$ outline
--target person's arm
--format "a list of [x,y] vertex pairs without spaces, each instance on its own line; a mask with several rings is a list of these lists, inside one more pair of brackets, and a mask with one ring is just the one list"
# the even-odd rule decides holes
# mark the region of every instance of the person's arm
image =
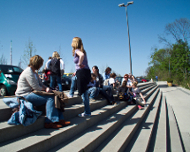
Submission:
[[75,72],[71,75],[74,76],[76,75],[76,72]]
[[50,61],[52,60],[48,60],[46,63],[46,69],[49,69]]
[[76,53],[79,57],[79,61],[78,64],[80,67],[81,68],[85,67],[84,66],[82,63],[84,59],[84,53],[80,51],[76,51]]
[[41,80],[42,79],[38,79],[39,83],[42,88],[42,91],[51,92],[52,90],[48,87],[43,84]]
[[61,58],[60,60],[61,68],[59,69],[64,70],[65,69],[65,65],[63,60]]
[[128,90],[131,95],[133,95],[133,93],[129,88]]

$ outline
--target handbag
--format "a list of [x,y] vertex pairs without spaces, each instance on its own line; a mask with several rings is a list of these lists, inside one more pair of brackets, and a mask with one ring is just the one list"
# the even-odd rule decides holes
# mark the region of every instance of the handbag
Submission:
[[62,112],[64,111],[65,103],[68,102],[68,98],[69,99],[67,95],[63,92],[58,91],[54,90],[51,90],[54,92],[50,92],[40,91],[34,90],[33,93],[40,95],[47,95],[54,96],[55,105],[55,109],[56,108],[62,111]]

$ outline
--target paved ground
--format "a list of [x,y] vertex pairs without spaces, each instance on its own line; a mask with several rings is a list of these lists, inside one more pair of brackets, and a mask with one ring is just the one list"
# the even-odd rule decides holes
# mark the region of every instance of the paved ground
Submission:
[[165,81],[159,81],[157,83],[166,98],[167,103],[171,105],[175,114],[180,130],[184,144],[184,146],[186,147],[186,151],[188,149],[190,149],[190,90],[180,87],[172,86],[174,87],[167,87],[167,82]]

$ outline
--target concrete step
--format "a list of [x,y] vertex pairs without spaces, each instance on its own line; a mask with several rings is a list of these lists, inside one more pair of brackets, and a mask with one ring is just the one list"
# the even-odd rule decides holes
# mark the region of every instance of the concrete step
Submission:
[[154,83],[148,83],[148,84],[141,86],[137,87],[141,90],[146,89],[148,87],[153,85],[157,85]]
[[[27,150],[42,151],[46,151],[46,150],[54,147],[62,142],[63,142],[73,137],[82,131],[102,120],[106,117],[113,113],[118,111],[127,105],[127,103],[126,102],[122,102],[115,106],[106,106],[98,110],[93,111],[92,113],[95,117],[96,118],[92,117],[88,119],[79,118],[75,118],[71,119],[72,125],[62,128],[56,131],[52,129],[42,129],[38,131],[31,133],[28,134],[16,139],[10,138],[11,140],[1,143],[0,148],[0,152],[2,148],[2,150],[11,151],[18,151],[10,148],[13,147],[21,147],[18,145],[22,145],[22,143],[25,145],[23,149],[24,151]],[[25,133],[27,127],[20,126],[20,131],[24,130]],[[9,134],[13,134],[19,130],[13,130],[14,131]],[[39,121],[43,121],[42,120],[42,118],[37,120],[34,124]],[[97,103],[96,102],[91,104],[91,105],[96,104],[98,103],[98,100]],[[1,129],[2,128],[8,128],[6,127],[2,125]],[[39,145],[44,145],[42,144],[47,145],[44,147]],[[43,123],[41,122],[38,124],[43,125]],[[150,94],[153,92],[151,89]],[[13,128],[15,127],[19,127],[17,126],[13,126]],[[150,96],[148,93],[147,97]],[[75,111],[77,110],[73,110],[73,112]],[[13,129],[9,129],[9,131],[11,130]],[[155,90],[155,88],[152,89]],[[6,134],[7,133],[3,134],[6,135]],[[61,140],[58,139],[62,138],[61,139]],[[34,141],[33,143],[31,142]]]
[[[130,106],[126,107],[120,111],[114,114],[96,125],[91,127],[75,137],[71,140],[56,147],[50,150],[50,152],[57,151],[70,151],[72,148],[72,151],[92,151],[100,145],[103,141],[107,139],[107,137],[119,127],[129,116],[137,110],[136,106]],[[152,93],[151,91],[148,93]]]
[[118,111],[122,109],[123,107],[127,106],[127,102],[120,102],[119,104],[114,106],[112,105],[108,105],[92,112],[92,116],[89,118],[82,118],[76,117],[70,120],[72,124],[70,125],[57,130],[53,129],[42,129],[38,131],[28,134],[16,139],[1,143],[0,146],[0,151],[9,151],[7,152],[16,151],[33,151],[37,152],[46,151],[56,146],[65,141],[66,141],[80,133],[104,119],[113,113]]
[[183,149],[181,141],[179,132],[176,119],[172,108],[169,104],[167,104],[168,114],[169,123],[169,127],[170,143],[170,150],[173,152],[183,152]]
[[147,82],[143,83],[139,83],[137,86],[139,87],[144,86],[151,84],[157,84],[154,82]]
[[156,88],[155,88],[151,90],[153,94],[150,97],[147,101],[147,103],[150,105],[143,110],[139,110],[128,120],[126,120],[120,128],[117,129],[115,133],[112,134],[115,136],[111,136],[95,150],[96,152],[101,151],[105,152],[110,151],[124,151],[126,147],[135,133],[142,121],[148,112],[149,110],[149,108],[153,103],[156,98],[157,95],[159,91],[156,86]]
[[[9,125],[8,126],[7,121],[3,122],[0,123],[0,143],[3,142],[8,141],[8,140],[16,138],[24,135],[38,130],[44,128],[44,126],[45,116],[41,116],[35,123],[29,126],[23,127],[25,126],[20,125],[14,126],[16,125]],[[83,112],[84,110],[84,105],[82,104],[76,104],[69,107],[65,108],[65,112],[63,113],[65,120],[70,120],[70,119],[75,117],[79,115],[78,114]],[[106,100],[97,100],[96,102],[90,103],[90,107],[92,111],[93,111],[102,107],[108,104]]]
[[[11,139],[17,138],[24,135],[38,130],[44,128],[44,122],[45,118],[46,117],[42,116],[33,124],[29,126],[25,127],[21,125],[16,126],[12,125],[8,125],[6,120],[0,123],[0,143],[3,142],[7,141]],[[63,113],[65,120],[70,120],[70,119],[75,117],[79,115],[78,114],[83,112],[84,111],[84,107],[83,103],[81,104],[76,104],[68,106],[65,108],[65,112]],[[107,101],[105,100],[97,100],[96,102],[90,103],[91,110],[93,111],[106,105],[107,105]],[[145,88],[144,92],[142,90],[142,93],[146,92],[148,91]],[[72,100],[72,98],[68,100]],[[77,100],[76,98],[73,99]],[[8,108],[10,109],[9,106]],[[149,91],[149,88],[148,89]]]
[[154,147],[151,149],[153,149],[152,152],[154,149],[154,152],[166,152],[167,150],[167,139],[166,141],[167,137],[166,136],[167,134],[166,129],[167,131],[166,124],[166,103],[165,98],[164,96],[161,104],[160,118],[159,116],[159,119],[158,126],[156,135]]
[[118,127],[121,125],[124,120],[137,110],[138,109],[134,106],[128,106],[118,112],[103,120],[99,123],[97,125],[93,126],[86,130],[82,133],[78,135],[74,138],[72,140],[70,143],[67,142],[60,145],[55,148],[50,150],[49,152],[53,152],[55,151],[60,152],[65,151],[63,152],[76,151],[84,152],[82,151],[88,152],[92,151],[97,147],[105,140],[106,140],[109,135]]
[[139,127],[136,133],[131,140],[129,144],[125,150],[125,151],[129,151],[136,152],[142,151],[144,152],[148,150],[149,144],[150,143],[154,128],[155,128],[156,121],[158,117],[160,108],[160,102],[161,104],[162,95],[160,91],[154,103],[154,105],[149,107],[150,111],[145,119]]

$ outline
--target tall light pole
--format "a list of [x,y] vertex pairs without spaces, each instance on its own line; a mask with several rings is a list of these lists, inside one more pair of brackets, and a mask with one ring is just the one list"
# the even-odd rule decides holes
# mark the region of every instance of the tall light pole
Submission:
[[125,5],[124,3],[117,5],[120,7],[125,7],[126,16],[127,24],[128,36],[129,48],[129,52],[130,66],[130,72],[132,75],[132,61],[131,52],[130,39],[129,28],[128,19],[127,6],[129,6],[129,5],[134,3],[135,2],[131,1],[129,2]]
[[10,50],[10,65],[12,65],[12,41],[11,39]]

